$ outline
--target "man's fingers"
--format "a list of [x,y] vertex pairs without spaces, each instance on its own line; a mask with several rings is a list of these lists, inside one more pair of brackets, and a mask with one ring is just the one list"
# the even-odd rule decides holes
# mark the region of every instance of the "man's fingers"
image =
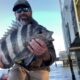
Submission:
[[29,44],[27,47],[32,53],[34,52],[32,48],[31,48]]
[[44,53],[48,50],[46,44],[44,43],[45,42],[39,39],[33,39],[29,42],[28,46],[27,46],[29,50],[33,53],[37,55],[40,55]]
[[36,42],[40,45],[42,46],[40,47],[44,47],[42,48],[46,47],[46,43],[42,40],[38,39],[35,39]]
[[34,40],[32,40],[29,44],[35,51],[36,49],[36,51],[41,49],[42,48],[41,45],[40,45]]

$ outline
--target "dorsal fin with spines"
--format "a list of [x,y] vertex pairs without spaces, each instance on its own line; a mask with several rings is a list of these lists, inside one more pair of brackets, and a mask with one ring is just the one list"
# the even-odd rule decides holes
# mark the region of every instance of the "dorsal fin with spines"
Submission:
[[9,28],[8,28],[6,33],[5,31],[5,33],[1,39],[0,38],[0,42],[4,41],[8,35],[10,35],[14,30],[18,29],[21,25],[20,23],[16,21],[11,21],[13,22],[11,27],[10,25]]

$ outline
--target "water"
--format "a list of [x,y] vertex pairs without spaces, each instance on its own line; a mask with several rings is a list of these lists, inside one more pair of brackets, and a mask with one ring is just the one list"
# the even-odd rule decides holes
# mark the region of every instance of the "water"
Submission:
[[50,80],[71,80],[71,74],[69,69],[67,68],[63,68],[62,66],[58,65],[56,66],[58,67],[52,66],[51,65],[51,70],[49,76],[50,76]]
[[1,78],[2,74],[6,73],[4,74],[8,73],[8,69],[4,70],[6,69],[0,69],[0,76]]
[[[51,69],[49,76],[49,80],[72,80],[72,77],[71,72],[69,67],[64,67],[63,68],[62,63],[61,63],[57,65],[57,68],[54,64],[50,67]],[[78,71],[77,67],[74,67],[74,71],[76,79],[76,80],[80,80],[80,76],[78,75]]]

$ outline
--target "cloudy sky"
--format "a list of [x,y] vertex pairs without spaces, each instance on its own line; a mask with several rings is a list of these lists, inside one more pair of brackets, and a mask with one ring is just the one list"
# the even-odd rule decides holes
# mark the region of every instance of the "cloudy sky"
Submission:
[[[62,30],[61,24],[62,26],[61,18],[60,9],[59,0],[28,0],[31,5],[33,12],[33,18],[40,24],[44,26],[48,29],[54,32],[53,37],[55,39],[54,43],[53,41],[56,51],[57,55],[59,54],[59,51],[66,49],[64,48],[64,44]],[[0,14],[0,38],[4,35],[7,30],[7,29],[11,24],[13,19],[14,21],[15,19],[15,18],[14,14],[12,10],[13,5],[16,0],[0,0],[0,11],[1,9]]]

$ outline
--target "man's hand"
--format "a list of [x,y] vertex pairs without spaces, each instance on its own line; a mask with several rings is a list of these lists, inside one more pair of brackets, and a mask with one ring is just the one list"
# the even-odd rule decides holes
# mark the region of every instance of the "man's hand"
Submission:
[[32,39],[29,43],[29,45],[27,47],[33,54],[38,55],[42,55],[42,54],[47,52],[48,50],[48,49],[45,42],[43,40],[39,39]]
[[1,55],[0,58],[0,68],[3,68],[2,57]]
[[3,64],[0,60],[0,68],[3,68]]

